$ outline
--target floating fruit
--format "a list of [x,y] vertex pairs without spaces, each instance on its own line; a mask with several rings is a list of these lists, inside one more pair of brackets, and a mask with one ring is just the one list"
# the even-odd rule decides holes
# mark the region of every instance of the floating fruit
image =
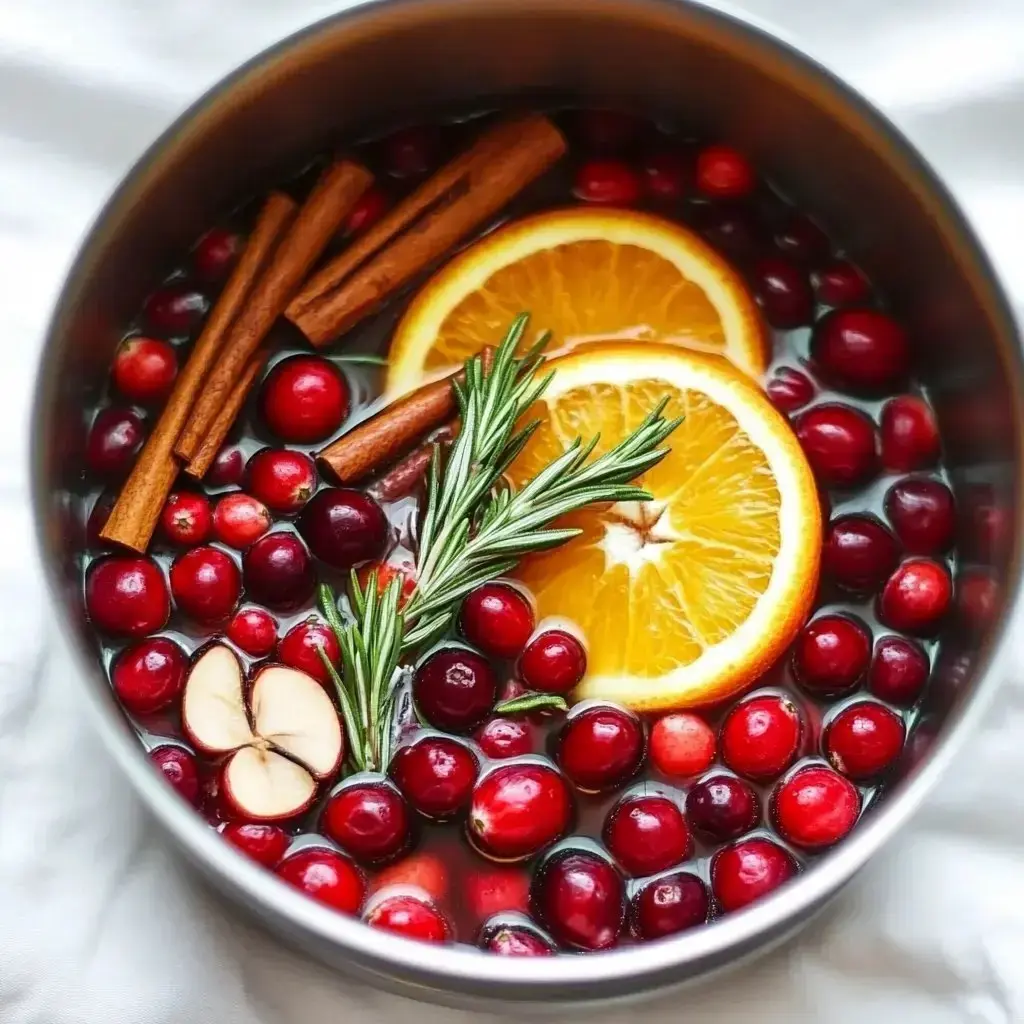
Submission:
[[676,873],[652,880],[633,897],[630,911],[633,934],[642,939],[657,939],[689,929],[707,922],[710,905],[710,900],[704,883],[697,876],[687,872]]
[[351,915],[357,914],[362,904],[365,892],[365,879],[352,862],[340,854],[328,849],[314,848],[301,850],[289,856],[277,866],[276,873],[281,879],[311,897],[339,912]]

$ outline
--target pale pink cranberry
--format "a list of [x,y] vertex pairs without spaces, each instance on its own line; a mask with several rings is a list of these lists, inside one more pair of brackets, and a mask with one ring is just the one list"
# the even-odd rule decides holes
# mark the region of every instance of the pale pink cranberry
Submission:
[[714,730],[704,719],[690,712],[672,712],[659,717],[651,727],[650,740],[650,755],[653,765],[663,774],[674,777],[686,777],[700,774],[709,768],[714,759],[716,751],[716,738]]
[[95,561],[90,565],[86,575],[86,608],[89,619],[97,629],[112,636],[139,637],[158,631],[166,625],[170,612],[170,599],[166,582],[158,565],[147,557],[112,555]]
[[848,834],[855,825],[860,813],[860,796],[856,787],[832,769],[821,765],[811,765],[798,770],[777,788],[772,801],[773,818],[783,839],[803,849],[818,849],[833,845]]

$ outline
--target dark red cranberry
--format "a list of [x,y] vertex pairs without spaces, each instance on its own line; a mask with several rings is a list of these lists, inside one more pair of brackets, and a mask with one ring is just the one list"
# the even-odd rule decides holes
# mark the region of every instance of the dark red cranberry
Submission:
[[506,584],[488,582],[470,593],[463,602],[460,617],[460,628],[467,640],[490,657],[513,658],[521,653],[534,628],[534,613],[528,601],[518,590]]
[[713,203],[699,207],[693,211],[694,224],[708,243],[729,259],[741,265],[748,263],[760,253],[766,244],[763,229],[754,216],[745,206],[729,203]]
[[711,841],[720,842],[735,839],[754,828],[760,820],[760,803],[757,795],[748,784],[735,776],[718,774],[696,783],[689,791],[686,798],[686,815],[694,830]]
[[868,298],[870,290],[869,283],[860,270],[853,264],[846,260],[836,260],[820,268],[814,276],[814,284],[818,300],[823,304],[838,308],[859,305]]
[[873,779],[890,767],[902,752],[906,731],[900,717],[881,704],[865,701],[846,707],[830,723],[825,736],[825,746],[828,759],[835,769],[855,781],[861,781]]
[[772,798],[772,815],[782,838],[796,846],[806,849],[818,849],[832,845],[847,835],[855,825],[860,813],[860,796],[856,787],[832,769],[821,765],[811,765],[798,770],[778,787]]
[[145,438],[145,429],[141,417],[132,410],[113,407],[109,407],[100,411],[94,420],[88,435],[85,454],[86,464],[91,473],[104,480],[118,480],[127,475]]
[[573,187],[573,195],[581,201],[594,204],[626,207],[634,205],[639,201],[641,193],[641,182],[637,173],[626,162],[604,159],[593,159],[582,164],[576,174]]
[[897,322],[886,314],[870,309],[834,310],[821,318],[815,326],[810,349],[812,360],[822,374],[838,387],[857,393],[878,394],[893,390],[905,379],[909,368],[910,352],[905,332]]
[[752,837],[720,850],[713,858],[711,868],[711,881],[712,891],[719,908],[726,913],[738,910],[767,895],[795,876],[798,869],[795,859],[782,847],[767,838]]
[[388,522],[380,506],[368,494],[349,488],[325,488],[314,495],[304,508],[297,522],[298,528],[315,556],[334,568],[347,570],[361,563],[380,558],[386,546],[388,537]]
[[963,568],[958,575],[955,600],[957,620],[967,633],[976,638],[981,638],[990,630],[996,619],[1001,605],[1001,590],[999,582],[991,569],[976,566]]
[[187,284],[180,283],[168,285],[152,293],[146,301],[144,307],[144,317],[147,324],[155,333],[166,336],[177,336],[187,334],[204,316],[208,305],[203,294]]
[[149,714],[167,707],[176,701],[182,693],[188,666],[188,658],[180,646],[165,637],[151,637],[121,652],[114,661],[111,673],[113,687],[119,699],[126,709],[137,714]]
[[878,614],[883,623],[893,629],[908,633],[929,635],[935,632],[948,609],[952,598],[952,583],[948,572],[944,565],[930,559],[914,558],[902,563],[885,584],[878,605]]
[[782,366],[766,385],[768,397],[782,413],[790,414],[806,406],[814,396],[815,392],[814,386],[808,377],[799,371],[790,367]]
[[198,622],[212,624],[226,620],[237,605],[242,587],[241,574],[234,560],[222,550],[208,546],[200,546],[184,553],[176,558],[170,569],[170,587],[176,606],[184,613]]
[[415,895],[397,894],[386,896],[378,901],[372,901],[364,917],[365,922],[371,927],[385,930],[409,939],[437,943],[447,942],[451,936],[451,926],[440,910],[431,903]]
[[267,532],[274,521],[268,509],[260,500],[238,491],[224,496],[218,500],[213,513],[213,527],[216,538],[223,543],[238,550],[244,550]]
[[683,777],[698,775],[707,769],[714,759],[716,751],[716,735],[710,725],[696,714],[685,712],[673,712],[664,715],[654,722],[650,735],[650,758],[657,770],[668,776]]
[[443,737],[429,736],[412,744],[400,748],[392,761],[391,774],[413,808],[426,817],[436,819],[450,818],[465,809],[471,799],[479,768],[476,758],[468,747],[453,739]]
[[313,594],[316,584],[316,577],[312,561],[305,546],[299,538],[290,532],[272,532],[256,542],[243,554],[243,571],[246,590],[250,598],[274,610],[291,611],[305,604]]
[[720,748],[725,764],[740,775],[756,780],[766,780],[778,777],[796,759],[802,736],[802,721],[797,707],[788,699],[782,696],[764,695],[744,700],[732,709],[722,725],[720,735]]
[[786,219],[775,235],[775,243],[779,250],[792,259],[805,264],[815,262],[827,254],[830,247],[828,238],[822,229],[804,214],[792,213]]
[[482,922],[498,914],[515,912],[524,914],[528,913],[530,880],[525,870],[518,866],[490,866],[483,870],[470,873],[465,884],[466,903],[476,920]]
[[594,791],[621,786],[639,770],[644,754],[644,736],[642,724],[637,716],[623,708],[600,705],[588,708],[570,717],[563,726],[558,736],[558,759],[563,771],[581,789]]
[[316,679],[326,686],[330,686],[332,679],[321,659],[319,652],[323,651],[332,665],[336,666],[340,663],[341,655],[340,647],[336,636],[330,627],[314,615],[290,628],[278,645],[278,658],[284,664],[304,672]]
[[611,948],[616,944],[623,927],[626,909],[624,881],[616,868],[603,858],[590,852],[573,850],[553,856],[539,871],[534,881],[532,901],[536,915],[555,939],[564,947],[591,951]]
[[277,866],[276,873],[281,879],[312,898],[340,912],[351,915],[357,914],[362,904],[365,892],[365,881],[360,871],[348,858],[334,851],[322,848],[311,848],[301,850],[289,856]]
[[809,324],[813,318],[813,298],[808,277],[805,271],[785,259],[771,257],[758,260],[751,272],[752,285],[755,296],[769,324],[776,329],[790,329]]
[[148,755],[151,761],[163,775],[167,782],[192,806],[198,806],[200,795],[199,773],[196,761],[193,755],[184,748],[173,745],[162,745],[151,750]]
[[86,539],[89,547],[103,547],[105,542],[101,534],[106,525],[117,499],[116,493],[109,491],[105,491],[98,495],[90,511],[86,526]]
[[898,564],[900,553],[899,545],[893,535],[879,520],[869,515],[852,514],[838,517],[828,527],[822,554],[822,569],[840,588],[856,593],[870,593],[878,590]]
[[682,812],[674,802],[666,797],[653,795],[639,795],[625,798],[611,810],[604,825],[603,838],[608,850],[627,874],[636,877],[642,877],[663,871],[680,863],[688,857],[692,850],[692,840]]
[[955,504],[952,492],[941,481],[909,478],[898,481],[886,493],[884,504],[885,512],[900,540],[908,552],[915,554],[938,554],[948,549],[953,544],[955,527]]
[[575,118],[576,129],[583,147],[595,152],[615,152],[623,150],[637,140],[642,128],[642,121],[634,115],[623,111],[602,109],[587,109],[577,112]]
[[867,482],[877,471],[878,465],[876,428],[869,417],[852,407],[836,403],[826,403],[811,408],[800,415],[795,424],[795,430],[813,471],[821,483],[826,487],[851,488]]
[[162,535],[173,545],[185,547],[189,547],[201,544],[208,539],[212,531],[213,517],[208,499],[202,494],[186,491],[172,493],[168,498],[161,515],[160,523]]
[[822,615],[804,626],[793,645],[792,660],[793,674],[802,687],[819,696],[832,696],[848,692],[860,684],[868,667],[871,656],[871,635],[862,624],[844,615]]
[[705,923],[709,912],[709,896],[704,883],[696,876],[687,872],[679,872],[651,881],[638,892],[632,901],[630,914],[633,933],[640,939],[652,940],[681,932]]
[[887,469],[900,472],[906,472],[929,468],[938,461],[941,449],[938,427],[933,411],[925,400],[913,395],[902,395],[888,401],[882,409],[881,420],[881,446],[882,462]]
[[399,792],[386,783],[359,783],[343,787],[330,797],[324,808],[321,824],[324,834],[360,863],[379,864],[395,858],[407,848],[411,839],[411,821],[406,801]]
[[245,460],[241,450],[237,446],[227,445],[219,451],[205,477],[205,483],[211,487],[226,487],[240,485],[245,469]]
[[290,843],[290,836],[279,826],[261,823],[229,822],[221,828],[221,835],[234,846],[264,867],[272,870],[284,856]]
[[371,186],[359,198],[344,222],[344,230],[347,235],[359,235],[373,227],[389,210],[392,204],[389,196],[384,190],[376,186]]
[[247,490],[266,505],[272,512],[287,515],[299,512],[313,494],[316,486],[316,470],[312,459],[303,453],[282,449],[265,448],[254,454],[248,461],[245,472]]
[[334,364],[319,356],[295,355],[278,362],[264,380],[260,395],[260,408],[262,419],[270,431],[286,442],[307,444],[322,441],[336,431],[348,415],[350,406],[349,388],[344,377]]
[[402,179],[420,178],[427,174],[436,164],[440,156],[441,142],[439,131],[435,126],[421,125],[411,125],[396,131],[383,140],[384,159],[388,174],[395,178]]
[[192,255],[193,268],[197,277],[205,282],[219,283],[227,277],[242,247],[242,242],[238,234],[225,228],[213,228],[201,237]]
[[568,787],[561,775],[550,766],[532,762],[504,764],[483,776],[475,787],[469,812],[467,828],[471,841],[485,855],[508,861],[525,859],[539,852],[561,837],[568,830],[572,814],[572,803]]
[[474,737],[485,756],[497,760],[510,758],[534,752],[534,730],[528,720],[522,717],[505,717],[497,716],[488,720],[474,733]]
[[113,555],[92,562],[86,574],[86,608],[89,619],[99,631],[115,636],[141,637],[161,629],[166,625],[170,612],[170,598],[163,574],[156,563],[145,557]]
[[476,653],[462,648],[449,648],[437,652],[426,659],[417,669],[413,684],[413,692],[417,707],[430,724],[439,729],[451,732],[468,732],[481,723],[494,707],[498,693],[497,680],[487,661]]
[[165,341],[141,337],[133,337],[121,343],[115,356],[112,369],[113,379],[116,389],[129,401],[144,405],[163,401],[170,392],[177,374],[177,358],[174,348]]
[[721,145],[713,145],[702,149],[697,156],[695,185],[700,193],[711,198],[739,198],[747,196],[753,191],[756,184],[756,177],[753,167],[744,155],[729,147]]
[[275,618],[266,610],[256,607],[241,608],[233,617],[226,628],[227,637],[245,653],[257,658],[269,655],[276,645],[278,624]]
[[868,678],[868,687],[871,693],[880,699],[899,706],[909,706],[914,703],[922,691],[930,673],[929,658],[917,643],[902,637],[886,636],[876,642],[873,659]]
[[690,164],[681,153],[669,150],[661,150],[648,155],[643,162],[642,169],[643,190],[647,197],[655,202],[668,203],[680,200],[685,197],[691,173]]
[[526,685],[533,690],[554,693],[567,693],[579,683],[586,671],[586,653],[580,641],[574,635],[562,630],[553,629],[542,632],[527,645],[520,660],[520,672]]
[[495,930],[486,933],[481,948],[491,953],[501,956],[552,956],[556,951],[554,946],[535,931],[524,926],[504,925]]

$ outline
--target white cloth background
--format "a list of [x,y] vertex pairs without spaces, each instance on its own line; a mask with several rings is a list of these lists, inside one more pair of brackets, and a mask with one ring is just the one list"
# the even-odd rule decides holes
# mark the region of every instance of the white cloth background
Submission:
[[[0,987],[0,1020],[6,1024],[108,1024],[388,1022],[412,1011],[400,1000],[343,981],[239,923],[206,895],[162,841],[88,729],[48,614],[31,544],[26,471],[27,418],[32,376],[45,317],[78,240],[110,189],[141,151],[187,103],[243,59],[297,28],[344,5],[337,0],[0,0]],[[986,1022],[1024,1021],[1024,679],[1008,680],[986,724],[915,820],[799,940],[741,972],[632,1014],[645,1021],[732,1022]],[[1018,0],[746,0],[735,4],[834,68],[893,116],[951,183],[995,257],[1019,308],[1024,313],[1024,4]],[[414,1011],[425,1024],[447,1020],[467,1024],[473,1015],[420,1006]]]

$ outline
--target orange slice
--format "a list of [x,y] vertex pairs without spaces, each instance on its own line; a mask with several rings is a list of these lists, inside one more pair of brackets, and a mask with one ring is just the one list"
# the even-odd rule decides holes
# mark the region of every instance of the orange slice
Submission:
[[670,454],[639,481],[654,496],[652,501],[585,510],[567,518],[584,532],[563,547],[525,558],[515,575],[534,593],[539,617],[567,617],[583,629],[588,649],[588,670],[574,697],[612,700],[643,711],[711,704],[748,688],[784,652],[810,611],[818,576],[821,544],[821,515],[813,476],[794,433],[753,382],[724,361],[671,346],[633,343],[589,346],[549,363],[555,378],[528,415],[542,424],[510,471],[513,483],[523,484],[574,440],[599,434],[598,455],[626,436],[663,397],[669,398],[666,415],[685,419],[668,440]]
[[552,330],[554,337],[548,352],[583,341],[633,340],[673,343],[728,357],[739,369],[757,377],[765,371],[769,357],[767,337],[759,310],[736,272],[692,231],[662,218],[632,211],[578,208],[553,211],[522,219],[494,231],[448,262],[420,291],[398,326],[389,352],[388,391],[397,395],[420,384],[424,377],[451,371],[485,346],[500,342],[516,314],[530,312],[533,331]]

